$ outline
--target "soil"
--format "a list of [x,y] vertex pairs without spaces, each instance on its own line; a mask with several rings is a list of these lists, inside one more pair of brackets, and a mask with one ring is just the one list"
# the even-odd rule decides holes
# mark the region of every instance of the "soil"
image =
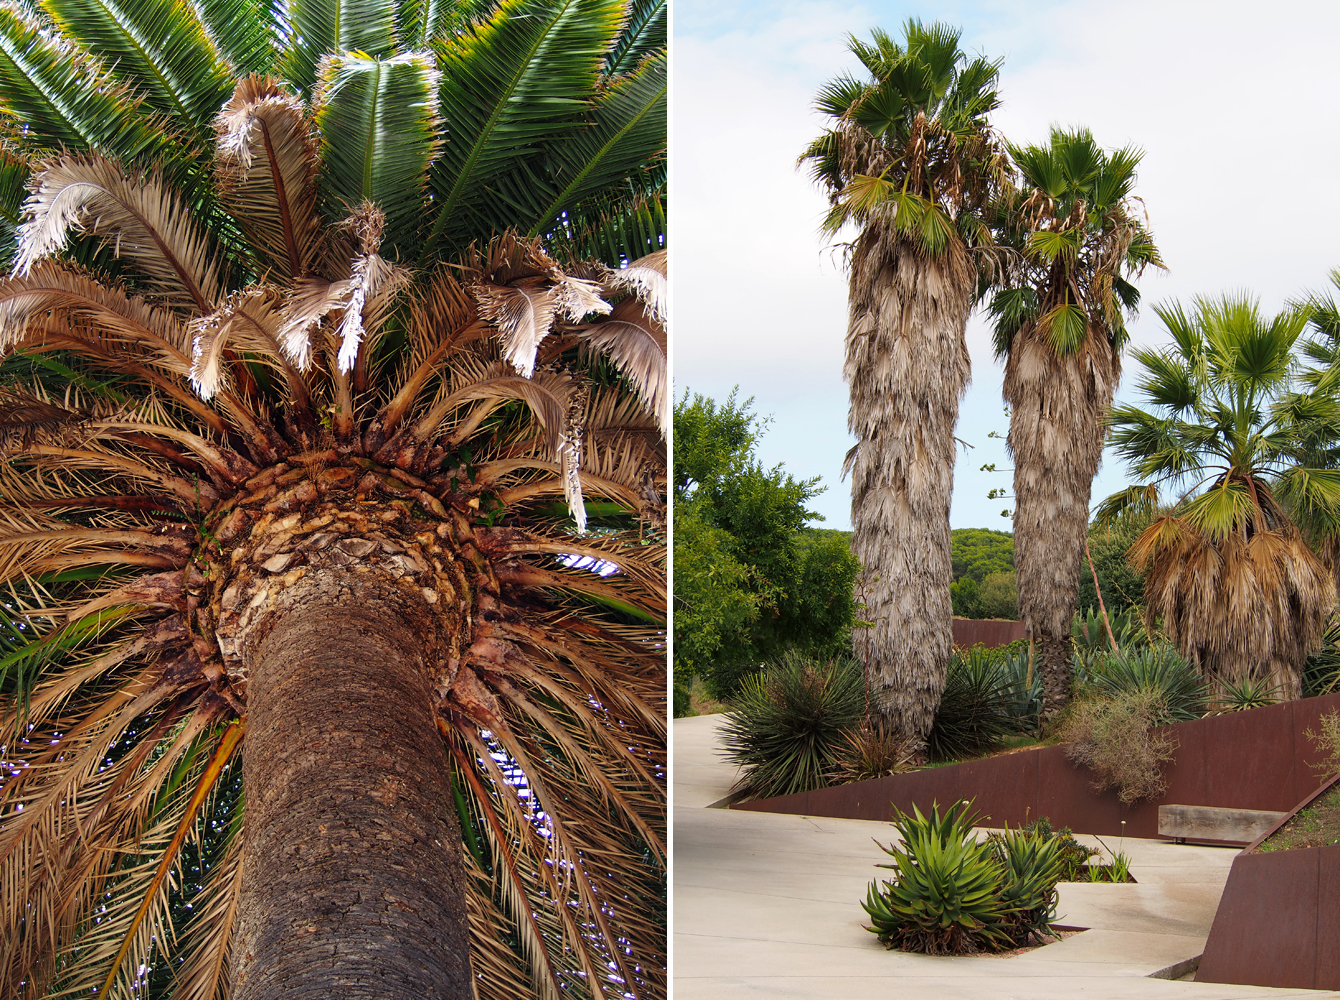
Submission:
[[1256,851],[1263,853],[1283,850],[1311,848],[1340,844],[1340,782],[1324,795],[1289,820],[1284,826],[1269,837]]
[[1054,934],[1041,942],[1005,951],[994,953],[994,957],[1011,957],[1021,955],[1048,944],[1052,944],[1084,932],[1088,928],[1054,928]]

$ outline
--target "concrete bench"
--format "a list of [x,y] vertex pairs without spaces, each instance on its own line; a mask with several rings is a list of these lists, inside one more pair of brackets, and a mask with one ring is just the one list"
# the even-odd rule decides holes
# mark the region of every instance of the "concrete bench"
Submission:
[[1170,804],[1158,806],[1158,834],[1182,842],[1190,840],[1249,844],[1268,831],[1272,826],[1285,817],[1288,813],[1260,810]]

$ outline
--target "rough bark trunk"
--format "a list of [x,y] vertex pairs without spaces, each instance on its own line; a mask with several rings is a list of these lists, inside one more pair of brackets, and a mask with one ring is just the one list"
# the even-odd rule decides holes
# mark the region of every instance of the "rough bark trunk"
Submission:
[[1119,376],[1120,364],[1100,331],[1091,330],[1088,345],[1076,355],[1058,359],[1043,333],[1031,326],[1017,334],[1006,365],[1003,394],[1012,407],[1008,444],[1015,463],[1014,557],[1019,597],[1019,614],[1028,634],[1037,644],[1043,690],[1043,718],[1052,718],[1067,704],[1071,685],[1071,648],[1069,639],[1087,530],[1092,481],[1099,466],[1105,433],[1105,419]]
[[847,459],[852,478],[853,551],[864,567],[863,587],[870,638],[868,671],[874,708],[895,733],[923,741],[931,729],[943,690],[952,646],[952,559],[949,517],[956,449],[954,429],[970,366],[964,337],[976,276],[961,246],[951,247],[941,258],[929,259],[898,238],[873,226],[862,234],[853,256],[850,315],[844,372],[850,391],[849,429],[858,442]]
[[332,592],[312,588],[311,600],[293,602],[249,654],[248,727],[244,757],[246,856],[233,961],[235,1000],[326,998],[472,998],[465,875],[446,762],[433,717],[430,684],[422,657],[423,635],[397,602],[378,600],[378,586],[352,587]]

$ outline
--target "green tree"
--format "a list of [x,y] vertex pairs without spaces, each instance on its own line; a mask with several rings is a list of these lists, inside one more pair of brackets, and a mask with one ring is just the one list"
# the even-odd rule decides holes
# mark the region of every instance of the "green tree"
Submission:
[[1176,304],[1156,309],[1174,343],[1163,351],[1139,350],[1134,355],[1144,369],[1138,386],[1148,409],[1122,405],[1113,411],[1113,442],[1140,482],[1105,500],[1099,512],[1104,521],[1128,510],[1154,515],[1130,548],[1132,564],[1145,571],[1145,611],[1213,683],[1239,683],[1250,678],[1264,679],[1285,698],[1299,698],[1304,660],[1320,646],[1325,621],[1335,602],[1335,587],[1329,572],[1309,549],[1298,523],[1334,523],[1340,508],[1340,470],[1310,465],[1319,414],[1335,412],[1335,400],[1294,379],[1295,347],[1307,324],[1307,312],[1290,308],[1271,318],[1263,315],[1254,299],[1240,295],[1197,300],[1191,316]]
[[951,532],[952,546],[952,564],[953,580],[960,581],[967,577],[979,584],[991,573],[1012,571],[1014,567],[1014,539],[1012,533],[988,529],[955,529]]
[[1037,653],[1044,694],[1043,714],[1053,717],[1067,702],[1070,689],[1070,631],[1088,521],[1091,485],[1101,459],[1108,413],[1120,375],[1122,352],[1128,336],[1123,314],[1135,310],[1140,294],[1130,280],[1148,265],[1163,266],[1132,193],[1140,153],[1130,148],[1104,153],[1087,130],[1052,130],[1047,146],[1009,146],[1021,183],[1002,203],[999,241],[1014,252],[1005,256],[1004,286],[991,301],[997,357],[1005,360],[1003,391],[1011,412],[1007,446],[1014,460],[1014,553],[1019,585],[1019,613]]
[[928,734],[943,690],[952,647],[950,503],[956,446],[953,432],[970,368],[964,330],[978,291],[978,269],[970,249],[991,242],[983,211],[998,191],[1006,165],[986,118],[997,105],[997,63],[963,55],[957,30],[909,20],[900,43],[876,28],[869,44],[852,37],[848,45],[868,75],[863,79],[842,75],[822,88],[815,104],[830,124],[801,157],[832,204],[823,229],[833,235],[852,223],[859,229],[849,253],[849,315],[844,372],[850,391],[849,429],[857,441],[845,463],[852,476],[853,551],[863,566],[872,703],[891,731],[922,740]]
[[665,6],[663,2],[293,3],[45,0],[0,11],[0,105],[7,121],[0,163],[0,255],[15,268],[0,290],[0,555],[4,776],[0,792],[0,996],[143,995],[152,972],[170,971],[172,996],[517,997],[665,995],[664,442],[670,407],[665,361]]
[[756,458],[755,447],[767,424],[751,412],[752,399],[739,404],[735,391],[722,404],[686,391],[674,408],[675,457],[673,474],[675,493],[675,677],[680,684],[702,675],[718,698],[732,695],[742,675],[791,649],[822,656],[848,650],[856,612],[851,589],[858,565],[841,533],[811,534],[805,522],[815,517],[805,504],[821,490],[816,479],[797,481],[779,466],[767,470]]

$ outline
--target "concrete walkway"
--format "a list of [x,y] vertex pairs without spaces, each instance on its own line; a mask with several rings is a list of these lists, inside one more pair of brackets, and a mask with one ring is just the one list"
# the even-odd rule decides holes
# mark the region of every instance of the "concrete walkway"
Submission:
[[864,927],[865,915],[859,904],[885,856],[870,839],[888,842],[897,835],[890,824],[705,808],[726,795],[736,775],[715,753],[713,742],[720,715],[678,720],[673,723],[673,995],[676,1000],[738,1000],[781,997],[823,1000],[953,1000],[1066,1000],[1072,998],[1227,1000],[1252,997],[1340,997],[1328,991],[1285,990],[1149,979],[1201,954],[1235,851],[1146,840],[1104,841],[1130,856],[1137,885],[1065,884],[1060,887],[1059,923],[1092,929],[1022,955],[937,958],[886,950]]

